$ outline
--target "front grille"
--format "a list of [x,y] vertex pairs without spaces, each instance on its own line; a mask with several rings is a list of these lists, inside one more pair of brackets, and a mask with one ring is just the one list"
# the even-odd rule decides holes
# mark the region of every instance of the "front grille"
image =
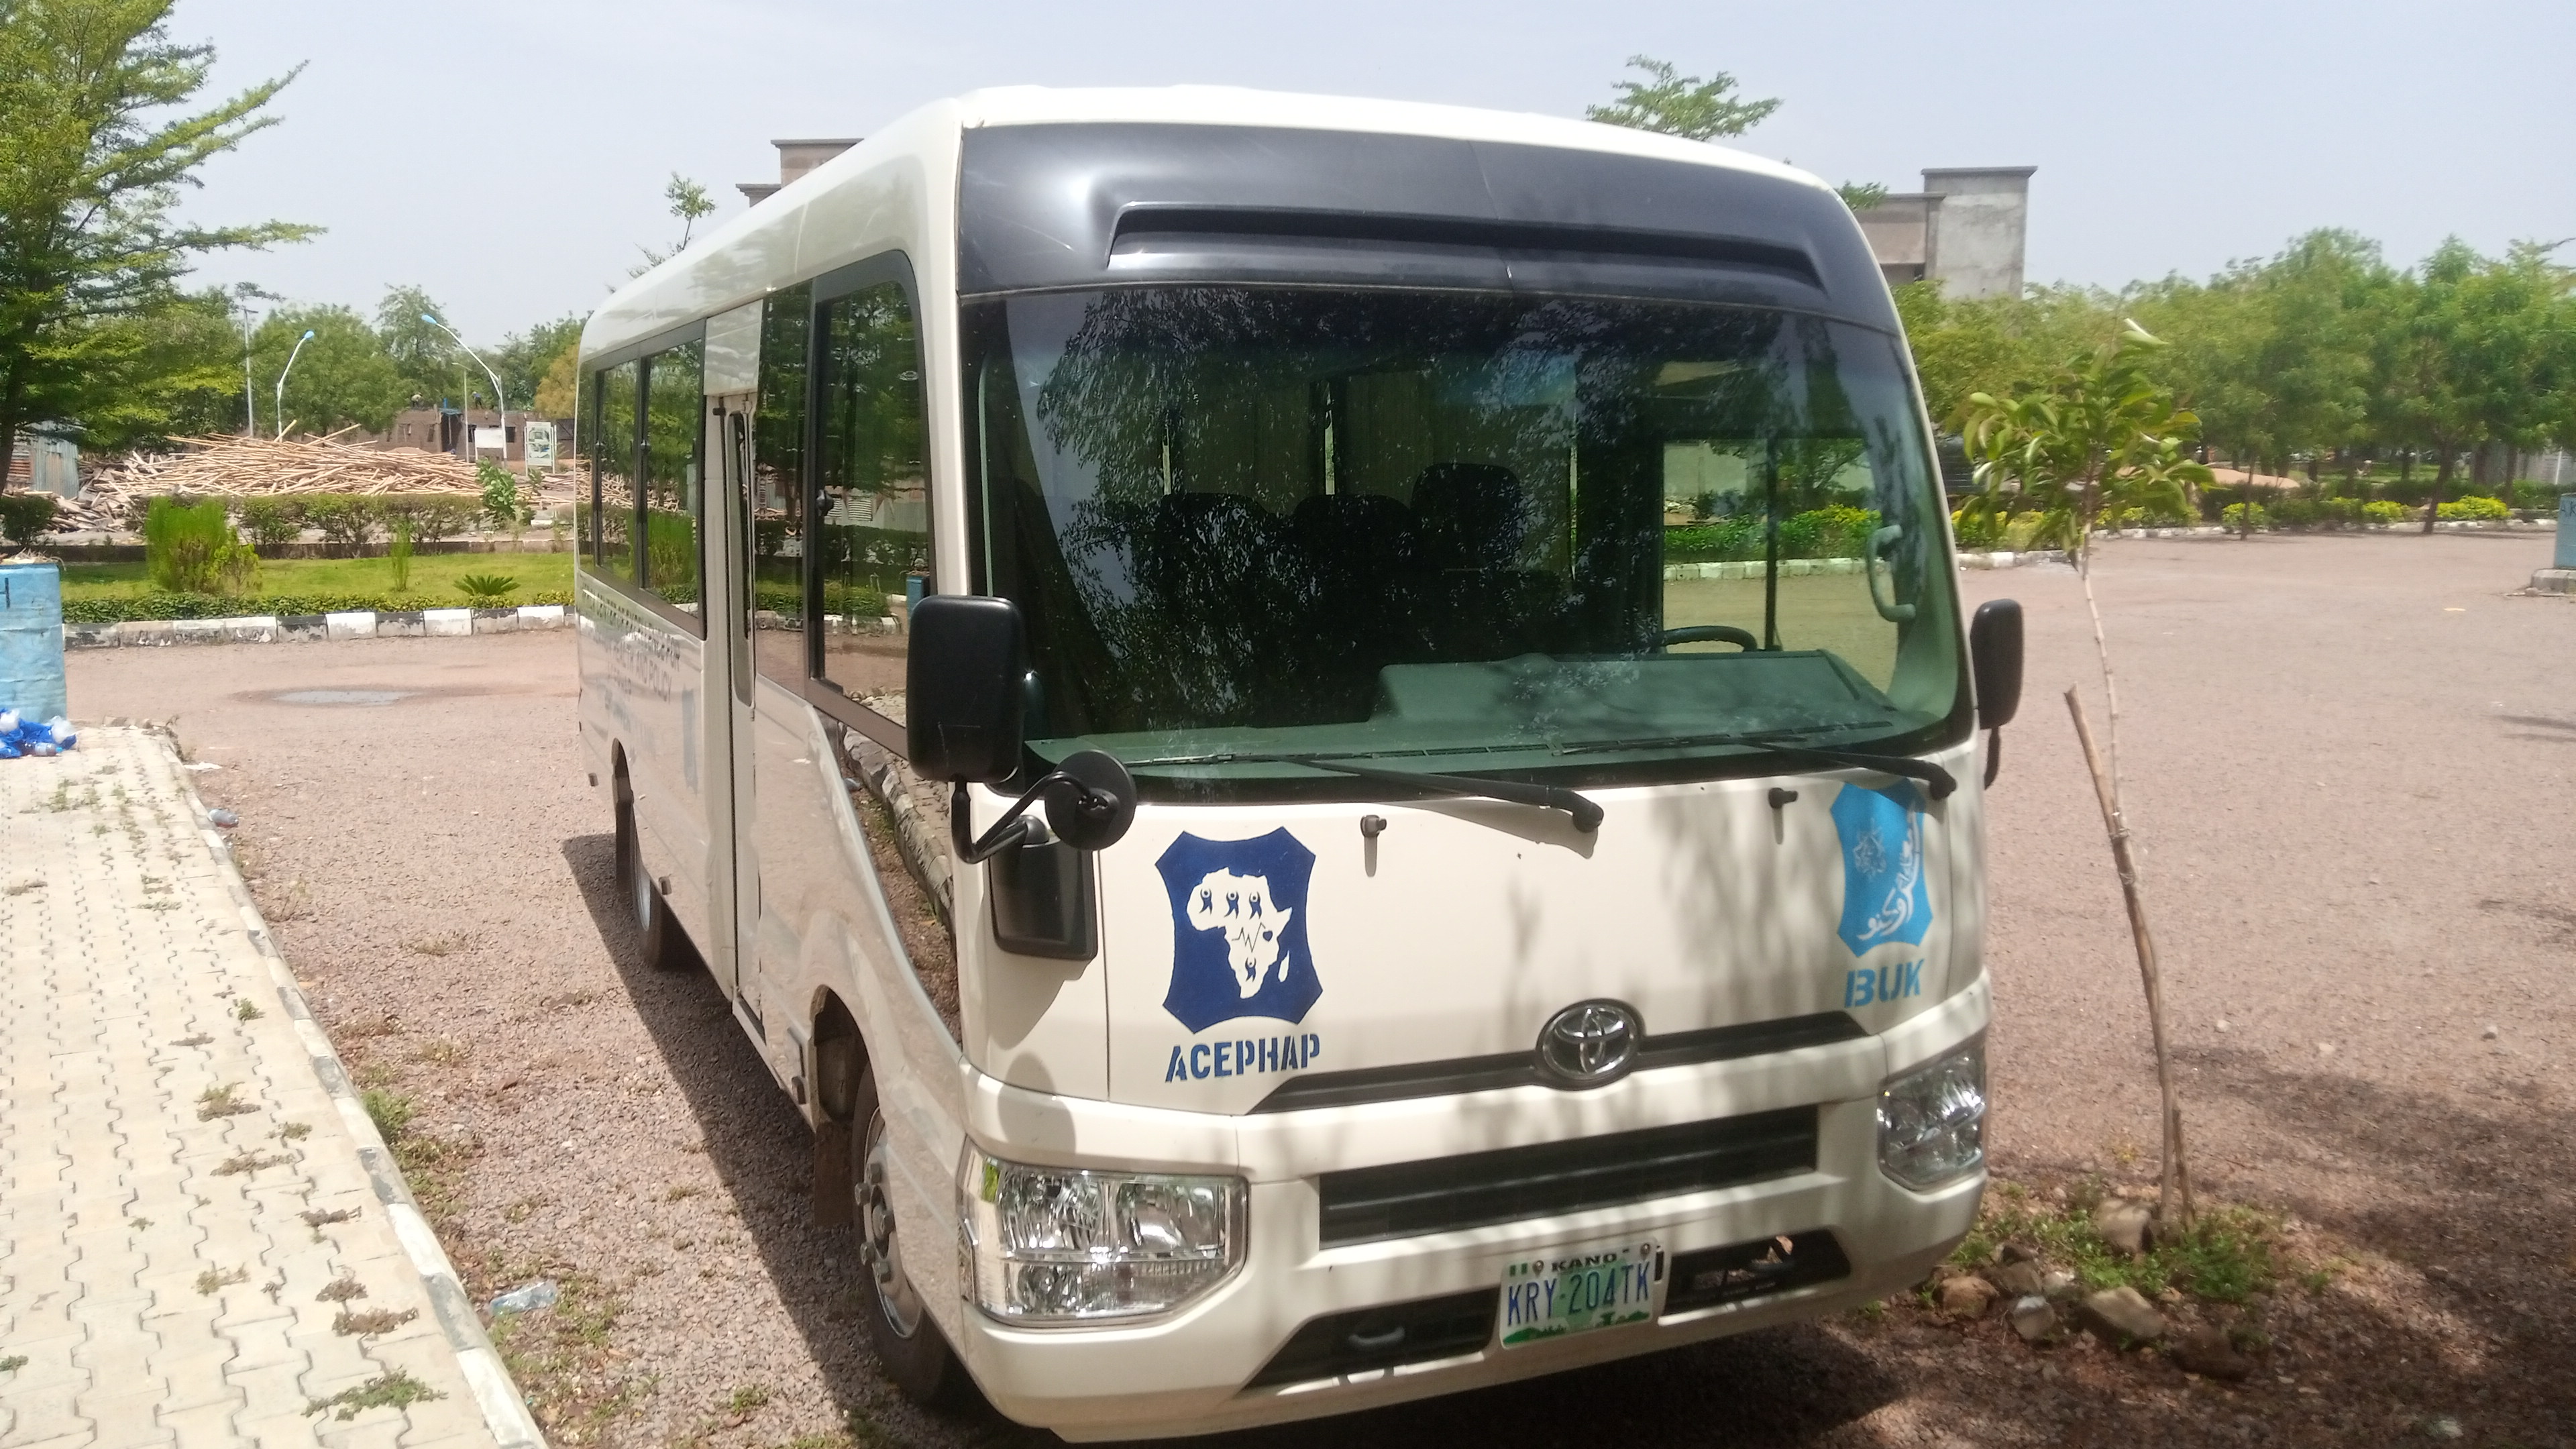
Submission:
[[1253,1379],[1248,1387],[1302,1382],[1480,1352],[1488,1344],[1500,1294],[1490,1288],[1430,1299],[1327,1315],[1308,1321]]
[[[1534,1051],[1523,1051],[1485,1056],[1301,1075],[1284,1082],[1251,1110],[1262,1113],[1345,1106],[1538,1085],[1555,1085],[1540,1072]],[[1746,1058],[1839,1043],[1867,1035],[1866,1030],[1848,1013],[1837,1011],[1790,1018],[1646,1036],[1641,1040],[1632,1070],[1641,1071]]]
[[1731,1118],[1443,1158],[1327,1173],[1318,1178],[1321,1245],[1329,1247],[1490,1225],[1730,1186],[1814,1169],[1817,1144],[1817,1109],[1807,1106]]
[[1669,1314],[1730,1303],[1848,1277],[1851,1267],[1831,1231],[1813,1231],[1680,1255],[1673,1260],[1664,1313]]

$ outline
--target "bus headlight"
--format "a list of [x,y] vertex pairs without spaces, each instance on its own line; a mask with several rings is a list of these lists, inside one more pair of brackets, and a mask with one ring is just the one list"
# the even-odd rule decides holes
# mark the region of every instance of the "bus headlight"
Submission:
[[1878,1153],[1881,1170],[1894,1181],[1917,1191],[1928,1191],[1964,1177],[1982,1166],[1982,1120],[1987,1109],[1982,1036],[1884,1084],[1878,1102]]
[[992,1158],[969,1144],[961,1162],[959,1184],[961,1280],[981,1308],[1007,1321],[1031,1325],[1069,1325],[1152,1315],[1174,1310],[1221,1283],[1241,1262],[1245,1236],[1246,1186],[1241,1178],[1127,1173],[1032,1166]]

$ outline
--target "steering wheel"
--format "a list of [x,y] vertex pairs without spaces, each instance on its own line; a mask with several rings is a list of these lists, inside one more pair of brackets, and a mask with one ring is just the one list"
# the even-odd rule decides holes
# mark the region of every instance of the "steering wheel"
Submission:
[[1668,649],[1677,644],[1700,642],[1721,642],[1734,644],[1744,651],[1758,651],[1761,647],[1756,637],[1747,631],[1733,626],[1708,624],[1687,626],[1664,630],[1660,636],[1659,647]]

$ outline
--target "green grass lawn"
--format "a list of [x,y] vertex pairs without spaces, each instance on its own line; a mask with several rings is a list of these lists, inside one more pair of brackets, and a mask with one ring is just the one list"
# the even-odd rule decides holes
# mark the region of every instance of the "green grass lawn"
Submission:
[[[567,593],[572,589],[574,554],[566,553],[462,553],[418,556],[412,561],[408,588],[400,592],[413,596],[452,596],[460,607],[467,601],[455,580],[472,573],[515,578],[519,584],[510,601],[522,602],[539,593]],[[267,560],[260,565],[259,595],[325,595],[390,594],[395,592],[391,562],[384,558]],[[132,598],[152,593],[144,563],[64,564],[63,590],[66,601]]]

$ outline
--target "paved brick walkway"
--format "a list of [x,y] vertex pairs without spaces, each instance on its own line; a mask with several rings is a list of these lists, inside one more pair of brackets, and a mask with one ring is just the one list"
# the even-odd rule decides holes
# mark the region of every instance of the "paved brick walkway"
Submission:
[[0,1449],[323,1445],[346,1449],[543,1449],[538,1433],[261,923],[162,735],[121,728],[92,730],[70,756],[0,762],[0,1177]]

